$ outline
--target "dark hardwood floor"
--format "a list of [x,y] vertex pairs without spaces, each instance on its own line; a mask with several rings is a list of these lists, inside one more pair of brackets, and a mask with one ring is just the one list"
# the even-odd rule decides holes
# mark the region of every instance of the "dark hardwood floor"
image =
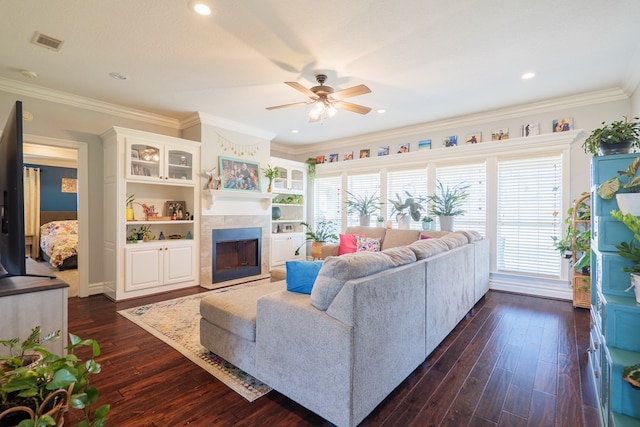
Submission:
[[[568,302],[490,291],[424,363],[420,366],[363,421],[362,426],[595,426],[599,425],[596,399],[587,375],[587,349],[589,342],[589,311],[575,308]],[[100,403],[109,402],[112,406],[109,422],[111,426],[317,426],[330,424],[274,390],[251,404],[167,345],[116,313],[117,310],[204,291],[199,287],[115,304],[104,296],[69,299],[69,331],[83,338],[96,338],[101,345],[102,373],[91,380],[100,392]],[[73,425],[74,417],[69,415],[68,424]]]

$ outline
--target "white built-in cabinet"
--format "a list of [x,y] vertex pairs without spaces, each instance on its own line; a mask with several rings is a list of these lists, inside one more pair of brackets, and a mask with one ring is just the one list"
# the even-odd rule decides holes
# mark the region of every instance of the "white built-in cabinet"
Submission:
[[[306,229],[299,223],[306,222],[306,206],[307,172],[305,163],[272,157],[269,163],[280,170],[280,177],[275,179],[272,186],[272,213],[274,208],[279,209],[281,216],[276,219],[272,216],[271,229],[271,267],[284,265],[287,260],[302,259],[306,258],[306,249],[304,243]],[[295,256],[295,250],[301,246],[299,254]]]
[[[200,143],[183,139],[134,130],[114,127],[102,135],[103,142],[104,204],[104,294],[115,300],[127,299],[197,285],[199,281],[199,227],[200,199],[197,185],[200,160]],[[152,238],[147,240],[130,239],[140,227],[149,227]],[[127,218],[125,201],[131,195],[135,196],[134,219]],[[182,207],[174,219],[169,209],[178,206]],[[146,216],[151,208],[156,215]]]

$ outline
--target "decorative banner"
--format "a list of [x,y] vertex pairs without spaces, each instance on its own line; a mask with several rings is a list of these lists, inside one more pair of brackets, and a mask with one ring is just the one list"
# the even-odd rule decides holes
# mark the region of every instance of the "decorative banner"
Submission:
[[259,150],[259,143],[248,145],[240,145],[233,142],[227,139],[219,134],[217,134],[217,141],[222,149],[225,151],[230,151],[239,156],[247,155],[252,156]]

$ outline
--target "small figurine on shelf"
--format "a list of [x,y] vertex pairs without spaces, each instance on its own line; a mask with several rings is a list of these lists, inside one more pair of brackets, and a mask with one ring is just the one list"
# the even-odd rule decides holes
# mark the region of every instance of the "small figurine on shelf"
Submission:
[[165,237],[162,231],[161,231],[159,235],[159,238],[157,239],[161,240],[165,240]]
[[188,240],[194,239],[193,238],[193,237],[190,231],[188,231],[185,238]]
[[184,215],[182,209],[178,209],[177,214],[177,220],[182,220],[184,219]]
[[175,220],[179,219],[177,217],[177,212],[173,212],[172,217],[171,215],[171,220]]

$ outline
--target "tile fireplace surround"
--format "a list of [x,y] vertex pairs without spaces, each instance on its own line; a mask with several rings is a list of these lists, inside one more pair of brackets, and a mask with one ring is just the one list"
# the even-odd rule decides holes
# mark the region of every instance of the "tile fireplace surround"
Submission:
[[[211,289],[227,286],[239,282],[252,280],[252,278],[246,278],[233,281],[212,284],[212,229],[219,229],[240,228],[251,227],[261,227],[262,231],[261,264],[261,276],[269,277],[270,253],[270,217],[267,215],[213,215],[213,216],[201,216],[200,235],[201,240],[200,245],[200,280],[201,286]],[[262,278],[254,276],[255,279]]]

